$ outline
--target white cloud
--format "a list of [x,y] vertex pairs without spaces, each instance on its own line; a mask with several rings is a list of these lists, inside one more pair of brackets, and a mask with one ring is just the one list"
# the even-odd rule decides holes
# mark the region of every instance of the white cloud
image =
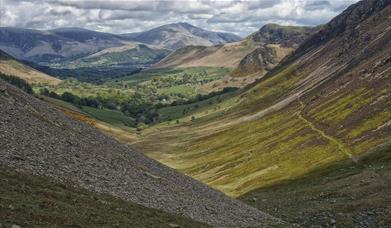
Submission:
[[306,25],[317,25],[326,22],[339,13],[349,5],[359,0],[253,0],[249,1],[243,0],[167,0],[163,1],[151,0],[52,0],[0,0],[1,26],[13,26],[37,29],[48,29],[60,27],[81,27],[101,31],[117,33],[124,33],[141,31],[165,24],[184,21],[211,30],[232,32],[244,36],[253,32],[266,23],[275,22],[283,24]]

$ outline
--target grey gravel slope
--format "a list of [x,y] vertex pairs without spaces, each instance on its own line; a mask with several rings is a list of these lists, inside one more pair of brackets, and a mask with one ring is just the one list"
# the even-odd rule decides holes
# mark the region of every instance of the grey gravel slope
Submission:
[[216,226],[242,227],[253,226],[272,227],[281,225],[281,221],[220,193],[149,158],[140,153],[134,151],[87,125],[71,119],[61,112],[41,101],[0,80],[0,164],[34,174],[48,176],[61,180],[71,181],[80,186],[101,193],[108,193],[145,206],[160,209],[179,214]]

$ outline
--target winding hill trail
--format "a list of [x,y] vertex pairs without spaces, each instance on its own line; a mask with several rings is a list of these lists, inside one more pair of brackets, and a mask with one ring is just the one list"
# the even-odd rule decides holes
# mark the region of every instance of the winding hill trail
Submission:
[[301,108],[297,113],[298,118],[305,122],[312,130],[318,133],[324,138],[337,145],[338,149],[343,153],[349,157],[354,163],[357,163],[358,160],[350,153],[349,149],[346,148],[343,144],[333,137],[329,135],[320,129],[315,126],[312,122],[308,120],[302,115],[302,111],[304,110],[305,106],[305,105],[299,98],[298,101],[300,105]]

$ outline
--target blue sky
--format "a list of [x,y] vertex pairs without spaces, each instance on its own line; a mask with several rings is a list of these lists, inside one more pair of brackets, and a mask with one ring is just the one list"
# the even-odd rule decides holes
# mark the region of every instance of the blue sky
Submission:
[[266,23],[277,23],[287,25],[318,25],[327,22],[357,0],[254,0],[250,1],[238,0],[169,0],[165,1],[141,0],[57,0],[0,0],[0,20],[1,26],[12,26],[37,29],[49,29],[61,27],[80,27],[104,32],[123,33],[143,31],[164,24],[179,22],[186,22],[209,30],[230,32],[245,36],[257,30]]

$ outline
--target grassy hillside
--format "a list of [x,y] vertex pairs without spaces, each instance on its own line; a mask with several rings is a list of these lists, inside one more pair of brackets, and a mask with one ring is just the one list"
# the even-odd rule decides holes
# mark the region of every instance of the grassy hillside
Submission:
[[129,44],[124,46],[108,48],[98,52],[70,62],[58,64],[58,67],[74,69],[77,68],[89,67],[90,68],[95,66],[98,67],[105,67],[120,68],[123,64],[125,68],[126,67],[133,66],[134,68],[141,67],[146,65],[153,64],[159,61],[170,53],[171,51],[164,49],[159,49],[155,48],[142,44]]
[[158,63],[153,66],[155,68],[176,68],[199,67],[220,67],[235,68],[239,63],[242,58],[257,48],[258,44],[249,39],[245,39],[245,40],[238,42],[215,46],[208,47],[204,46],[190,46],[184,47],[175,51],[162,60]]
[[352,227],[360,226],[369,227],[385,227],[391,223],[390,216],[391,207],[389,203],[391,199],[389,192],[391,185],[391,142],[371,150],[366,154],[358,159],[357,163],[349,161],[343,161],[333,165],[318,169],[296,180],[286,181],[274,186],[260,189],[244,195],[240,199],[249,204],[271,214],[280,216],[287,221],[306,227],[310,225]]
[[85,106],[80,109],[92,117],[104,122],[105,122],[114,126],[121,127],[126,127],[135,126],[135,120],[121,112],[117,110],[101,109]]
[[44,84],[55,85],[60,84],[61,80],[38,71],[18,61],[6,54],[0,50],[0,72],[7,75],[11,75],[16,76],[25,80],[31,84]]
[[40,177],[24,173],[16,172],[9,168],[0,167],[0,209],[1,224],[6,227],[15,224],[24,227],[33,227],[52,226],[93,227],[121,226],[144,227],[208,227],[207,225],[193,221],[190,219],[158,210],[145,207],[108,195],[103,194],[99,194],[73,186],[73,184],[64,182],[60,183],[50,178]]
[[[283,181],[297,178],[319,168],[347,159],[354,161],[362,154],[374,147],[390,140],[391,99],[390,64],[390,21],[388,17],[391,8],[379,2],[368,0],[359,4],[337,18],[312,39],[308,40],[303,47],[311,47],[304,52],[302,48],[269,74],[237,95],[222,102],[223,108],[215,110],[219,104],[214,105],[197,113],[192,113],[185,117],[181,117],[179,124],[161,124],[145,130],[133,146],[154,158],[232,196],[239,196],[258,188],[273,185]],[[365,34],[370,41],[361,39],[345,41],[355,33]],[[357,15],[365,15],[360,21],[346,19]],[[325,42],[320,34],[330,34]],[[365,13],[369,8],[371,13]]]

